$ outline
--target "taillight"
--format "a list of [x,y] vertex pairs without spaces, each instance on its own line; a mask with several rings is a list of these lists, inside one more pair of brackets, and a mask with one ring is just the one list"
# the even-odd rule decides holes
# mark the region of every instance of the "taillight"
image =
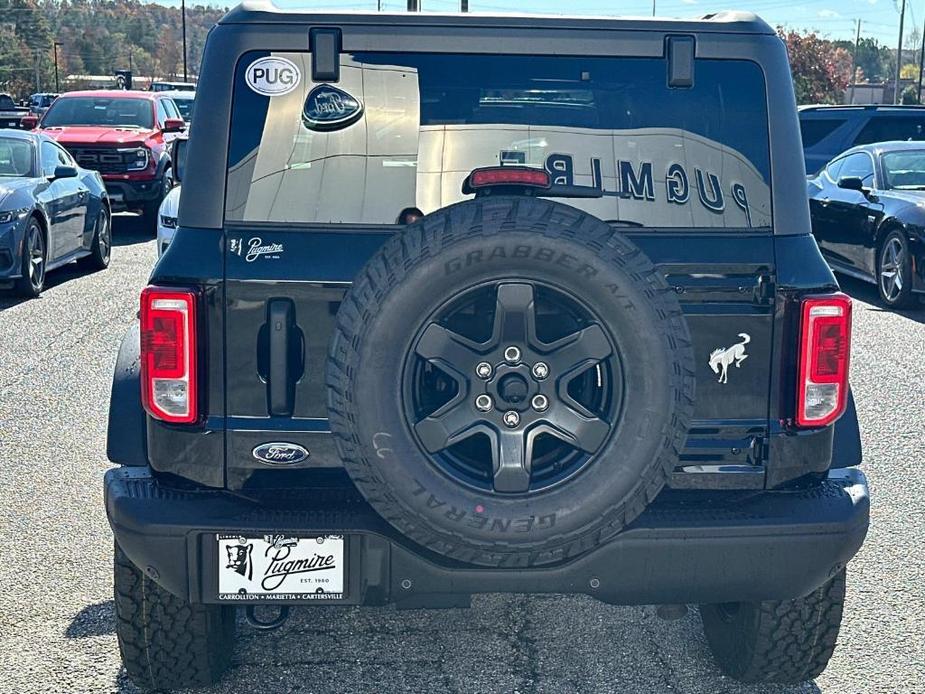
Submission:
[[198,419],[197,394],[196,331],[196,295],[193,291],[158,287],[148,287],[142,291],[140,320],[142,398],[145,409],[153,418],[174,423],[189,423]]
[[849,297],[841,293],[829,295],[808,297],[802,301],[802,310],[797,415],[797,425],[804,427],[814,427],[825,426],[839,418],[845,409],[847,401],[851,322],[851,301]]

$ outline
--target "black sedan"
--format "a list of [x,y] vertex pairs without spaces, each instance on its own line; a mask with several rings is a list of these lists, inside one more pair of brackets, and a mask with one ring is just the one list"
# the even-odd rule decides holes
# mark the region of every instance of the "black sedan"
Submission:
[[0,130],[0,287],[12,288],[23,296],[36,297],[43,290],[46,272],[74,260],[91,270],[107,268],[110,260],[111,246],[111,224],[109,203],[105,187],[98,173],[79,167],[67,151],[45,135],[13,130]]
[[901,308],[915,303],[918,294],[925,292],[925,142],[903,142],[875,143],[850,149],[829,162],[818,175],[807,180],[813,233],[824,256],[834,271],[876,283],[882,302],[891,307]]

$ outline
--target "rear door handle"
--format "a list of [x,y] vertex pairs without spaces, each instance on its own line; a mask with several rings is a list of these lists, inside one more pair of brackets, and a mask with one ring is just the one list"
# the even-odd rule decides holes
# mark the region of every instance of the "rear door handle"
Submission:
[[268,331],[269,353],[268,386],[268,408],[271,415],[291,415],[293,410],[294,390],[293,365],[290,364],[291,341],[294,337],[294,306],[289,299],[274,299],[268,303]]

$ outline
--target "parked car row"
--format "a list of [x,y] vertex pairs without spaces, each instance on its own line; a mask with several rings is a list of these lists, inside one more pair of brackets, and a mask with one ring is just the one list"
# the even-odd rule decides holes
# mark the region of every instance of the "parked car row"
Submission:
[[[141,212],[145,226],[153,232],[165,227],[163,247],[170,241],[166,229],[175,224],[179,189],[172,193],[176,158],[171,143],[183,134],[192,113],[193,92],[75,91],[51,98],[34,100],[33,110],[44,108],[44,113],[18,112],[17,116],[24,129],[0,129],[0,289],[11,289],[27,297],[37,296],[43,289],[47,271],[76,259],[93,270],[108,267],[111,253],[111,213],[125,210]],[[162,216],[161,205],[168,202]]]

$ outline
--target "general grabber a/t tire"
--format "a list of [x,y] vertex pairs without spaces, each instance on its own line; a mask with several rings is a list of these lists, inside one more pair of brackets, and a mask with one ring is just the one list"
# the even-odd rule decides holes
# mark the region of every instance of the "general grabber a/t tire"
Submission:
[[573,207],[534,198],[493,196],[461,203],[433,213],[389,240],[358,275],[339,309],[327,370],[329,417],[346,470],[369,503],[403,534],[435,552],[469,563],[491,566],[539,566],[570,559],[607,541],[641,513],[663,487],[685,441],[693,406],[693,363],[688,328],[672,289],[644,253],[615,228]]
[[114,551],[114,589],[117,635],[122,661],[128,676],[136,685],[145,690],[168,690],[209,685],[218,681],[230,663],[234,640],[235,608],[218,605],[191,604],[168,592],[144,574],[116,545]]
[[805,597],[792,600],[701,605],[700,610],[706,636],[717,664],[729,676],[748,683],[796,684],[816,677],[823,672],[834,652],[844,610],[846,574],[843,570],[826,583]]

